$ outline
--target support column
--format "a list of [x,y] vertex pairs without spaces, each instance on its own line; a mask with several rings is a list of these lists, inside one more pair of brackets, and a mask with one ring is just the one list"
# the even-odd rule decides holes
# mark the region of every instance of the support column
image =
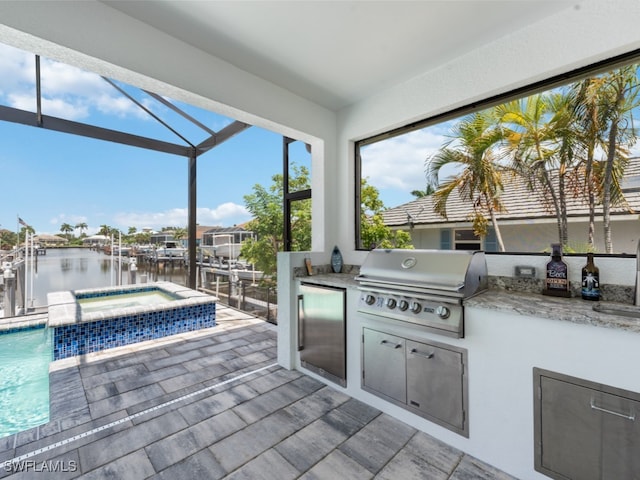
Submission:
[[196,289],[197,276],[196,267],[197,262],[196,255],[196,238],[197,226],[196,222],[197,204],[196,200],[197,184],[197,154],[194,147],[190,152],[189,160],[188,187],[188,251],[188,275],[189,273],[188,284],[189,288]]

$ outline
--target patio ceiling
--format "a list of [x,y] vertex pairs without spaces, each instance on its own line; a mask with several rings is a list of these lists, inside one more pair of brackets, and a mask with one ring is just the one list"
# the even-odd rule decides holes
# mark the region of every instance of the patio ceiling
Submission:
[[536,22],[565,8],[578,8],[581,1],[509,0],[341,1],[216,1],[164,0],[130,1],[102,0],[104,4],[255,75],[332,110],[337,110],[422,73],[442,66],[451,60]]

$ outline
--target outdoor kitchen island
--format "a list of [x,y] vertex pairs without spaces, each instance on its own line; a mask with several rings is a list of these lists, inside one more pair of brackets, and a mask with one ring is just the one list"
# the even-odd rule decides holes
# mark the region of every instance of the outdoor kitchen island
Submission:
[[[347,383],[345,392],[399,419],[516,477],[524,479],[562,478],[551,473],[556,466],[561,470],[572,466],[552,464],[559,458],[567,458],[574,463],[583,463],[592,475],[573,478],[634,478],[608,475],[606,470],[614,465],[637,469],[637,459],[625,457],[625,452],[637,451],[639,434],[637,417],[640,379],[634,368],[640,364],[640,319],[596,312],[592,308],[595,303],[577,299],[554,298],[532,293],[523,293],[490,289],[465,300],[464,338],[449,338],[400,321],[379,321],[360,314],[357,307],[362,295],[353,273],[306,276],[303,281],[346,288]],[[468,437],[430,420],[364,389],[362,380],[364,335],[366,330],[380,331],[410,340],[465,352],[465,380],[468,384],[465,419],[468,423]],[[594,436],[577,443],[570,437],[557,441],[551,432],[540,433],[540,411],[553,414],[555,402],[564,396],[553,396],[554,390],[542,401],[546,386],[568,385],[588,394],[585,410],[611,420],[607,431],[576,431],[583,437]],[[540,441],[552,444],[557,451],[551,459],[551,469],[540,460]],[[598,461],[609,465],[597,465],[580,457],[582,451],[589,452],[589,448],[597,450]],[[622,444],[613,442],[615,458],[608,459],[602,439],[607,443],[619,438]],[[313,375],[301,367],[298,358],[294,367]],[[546,474],[535,470],[536,461]]]

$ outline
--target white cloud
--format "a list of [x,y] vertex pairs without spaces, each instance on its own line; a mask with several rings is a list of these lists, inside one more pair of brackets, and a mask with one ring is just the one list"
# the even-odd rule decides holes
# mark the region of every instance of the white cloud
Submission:
[[[71,120],[80,120],[88,117],[93,110],[110,115],[115,115],[121,118],[131,116],[147,119],[149,115],[96,74],[42,57],[40,63],[41,79],[42,111],[46,115],[59,117]],[[0,44],[0,100],[12,107],[29,111],[35,111],[35,58],[33,54]]]
[[35,66],[34,55],[15,48],[0,44],[0,93],[6,95],[25,85],[25,83],[29,85],[33,95],[35,92]]
[[[50,98],[42,97],[42,110],[46,115],[75,120],[87,118],[89,115],[89,108],[87,104],[69,102],[61,98]],[[31,102],[33,102],[34,98],[31,98]]]
[[362,149],[362,178],[368,178],[368,183],[378,188],[388,188],[400,190],[404,192],[410,192],[414,190],[422,190],[426,187],[425,160],[441,147],[446,138],[443,134],[438,134],[435,128],[426,128],[370,145]]

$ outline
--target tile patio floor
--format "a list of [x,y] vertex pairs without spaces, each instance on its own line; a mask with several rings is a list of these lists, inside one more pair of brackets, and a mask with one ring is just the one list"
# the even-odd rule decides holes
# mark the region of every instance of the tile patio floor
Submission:
[[56,362],[50,374],[52,422],[0,440],[0,478],[165,479],[357,479],[432,480],[513,479],[509,476],[373,408],[299,372],[286,370],[276,365],[276,326],[219,304],[215,328]]

